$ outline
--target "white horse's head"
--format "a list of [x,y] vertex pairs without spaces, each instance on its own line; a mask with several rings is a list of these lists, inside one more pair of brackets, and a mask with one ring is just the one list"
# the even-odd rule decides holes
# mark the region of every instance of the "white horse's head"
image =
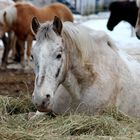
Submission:
[[52,107],[53,103],[53,99],[56,91],[61,82],[64,80],[65,71],[66,67],[66,56],[64,52],[65,50],[63,41],[61,35],[63,25],[60,19],[56,17],[55,17],[53,22],[51,22],[45,23],[41,25],[38,21],[37,18],[34,17],[32,21],[32,30],[36,37],[36,42],[35,44],[32,48],[32,53],[35,64],[35,74],[36,76],[35,81],[35,85],[33,95],[33,102],[36,106],[39,111],[45,112],[49,111]]

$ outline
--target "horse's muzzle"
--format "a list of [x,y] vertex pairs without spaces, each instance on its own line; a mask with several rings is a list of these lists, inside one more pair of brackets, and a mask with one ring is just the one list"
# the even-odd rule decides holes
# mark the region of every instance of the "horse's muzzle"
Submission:
[[52,109],[51,105],[52,107],[51,102],[50,96],[45,96],[47,97],[43,99],[37,98],[34,97],[36,96],[32,96],[32,101],[35,106],[36,107],[38,111],[43,112],[51,112],[52,111],[51,107]]
[[113,27],[107,26],[107,29],[111,31],[113,31]]
[[37,110],[41,112],[48,112],[46,113],[52,112],[52,109],[48,107],[42,106],[36,106]]

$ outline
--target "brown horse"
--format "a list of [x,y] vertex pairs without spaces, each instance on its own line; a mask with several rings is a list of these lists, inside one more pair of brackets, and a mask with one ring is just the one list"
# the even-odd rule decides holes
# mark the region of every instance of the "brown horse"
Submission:
[[[28,3],[17,3],[12,6],[10,6],[6,9],[1,12],[0,15],[0,22],[3,26],[0,27],[0,36],[4,35],[2,34],[10,30],[13,30],[18,38],[19,41],[24,43],[26,40],[27,42],[27,55],[28,61],[29,63],[30,56],[30,52],[34,36],[30,28],[31,21],[33,16],[36,16],[39,20],[41,22],[49,21],[53,20],[54,16],[58,16],[62,21],[69,21],[73,22],[73,17],[72,13],[68,7],[62,4],[58,3],[54,3],[41,8],[38,8]],[[21,56],[21,60],[23,63],[24,57],[24,55]]]

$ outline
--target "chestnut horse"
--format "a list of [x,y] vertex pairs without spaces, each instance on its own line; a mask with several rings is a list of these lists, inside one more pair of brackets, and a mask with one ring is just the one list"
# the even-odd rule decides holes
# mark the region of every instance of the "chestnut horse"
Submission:
[[[2,11],[1,10],[0,17],[1,15],[0,21],[1,21],[3,25],[4,26],[0,28],[0,36],[4,35],[2,34],[10,30],[13,30],[18,38],[18,39],[22,45],[26,40],[27,42],[27,53],[28,63],[30,59],[30,50],[32,46],[32,43],[34,36],[30,28],[30,24],[33,16],[36,16],[39,20],[40,22],[49,21],[51,20],[56,16],[60,17],[62,21],[69,21],[73,22],[73,17],[72,13],[68,7],[64,5],[59,3],[55,3],[39,8],[36,7],[31,4],[21,2],[23,3],[17,3],[13,5]],[[23,64],[24,56],[22,53],[21,60]]]
[[70,22],[63,22],[56,16],[52,22],[48,22],[41,24],[38,22],[37,18],[33,18],[32,25],[32,29],[36,35],[36,42],[32,49],[32,53],[35,66],[34,68],[36,77],[34,90],[32,98],[33,102],[39,111],[47,113],[48,112],[53,112],[58,114],[63,113],[69,109],[82,113],[94,114],[98,113],[108,106],[115,106],[122,112],[130,116],[136,117],[140,117],[140,63],[124,52],[117,47],[109,36],[103,32],[89,29],[81,25],[76,25]]

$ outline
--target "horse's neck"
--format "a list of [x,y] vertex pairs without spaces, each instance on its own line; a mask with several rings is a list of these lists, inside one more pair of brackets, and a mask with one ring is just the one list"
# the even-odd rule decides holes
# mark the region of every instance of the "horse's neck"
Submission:
[[[136,22],[137,18],[138,8],[137,7],[134,9],[132,9],[127,12],[128,15],[124,16],[124,19],[128,22],[134,27],[135,27]],[[128,14],[129,12],[130,14]],[[131,13],[130,12],[131,10]]]
[[92,63],[88,62],[84,62],[84,64],[81,60],[81,59],[78,49],[74,48],[76,47],[71,48],[69,47],[73,45],[71,45],[68,47],[66,47],[70,49],[68,50],[69,54],[69,62],[68,60],[69,64],[69,71],[67,73],[66,78],[64,82],[64,85],[69,92],[73,100],[74,99],[79,100],[81,94],[81,90],[82,91],[92,85],[94,80],[95,80],[96,76],[96,72],[93,71],[93,67]]

